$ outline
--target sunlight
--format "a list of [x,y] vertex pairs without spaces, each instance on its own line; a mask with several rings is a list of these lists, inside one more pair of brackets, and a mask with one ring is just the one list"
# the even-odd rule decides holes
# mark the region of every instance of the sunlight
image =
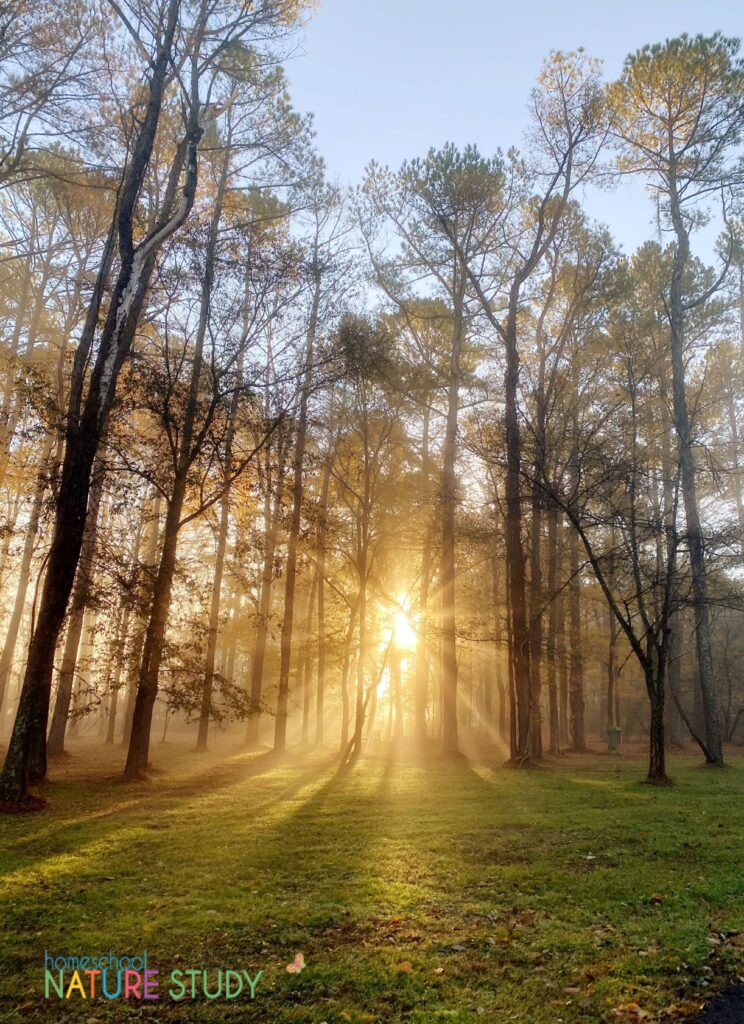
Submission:
[[410,650],[415,649],[417,638],[417,634],[414,627],[405,611],[401,609],[395,613],[394,620],[394,633],[396,642],[399,648]]

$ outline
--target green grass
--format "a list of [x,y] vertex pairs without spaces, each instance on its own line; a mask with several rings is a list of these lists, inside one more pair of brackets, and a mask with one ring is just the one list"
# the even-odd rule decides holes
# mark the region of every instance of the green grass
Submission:
[[[546,769],[523,772],[468,762],[400,762],[370,756],[340,776],[330,750],[276,763],[266,756],[200,757],[172,747],[167,769],[140,787],[117,782],[117,759],[100,747],[80,747],[73,758],[53,770],[47,811],[0,821],[2,947],[0,1020],[126,1020],[288,1022],[487,1022],[531,1024],[656,1019],[672,1006],[689,1011],[711,990],[742,971],[744,908],[742,762],[726,771],[704,769],[686,757],[671,765],[677,786],[661,790],[641,784],[643,762],[603,756],[559,759]],[[161,970],[161,1000],[155,1004],[43,1000],[43,949],[59,955],[93,955],[108,950],[134,956],[146,947],[150,964]],[[171,969],[193,967],[263,970],[254,1002],[171,1001],[164,995]],[[298,976],[283,968],[301,950],[309,966]]]

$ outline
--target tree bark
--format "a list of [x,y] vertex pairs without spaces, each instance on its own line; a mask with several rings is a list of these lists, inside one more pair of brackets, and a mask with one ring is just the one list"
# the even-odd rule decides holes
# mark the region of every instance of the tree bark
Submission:
[[251,665],[249,717],[247,722],[245,742],[249,749],[255,748],[259,740],[263,673],[273,586],[274,562],[278,538],[283,487],[286,446],[282,440],[272,505],[272,497],[269,487],[270,476],[267,476],[267,489],[265,501],[264,556],[263,562],[257,626]]
[[554,755],[560,754],[561,748],[560,740],[559,707],[557,678],[558,674],[557,654],[559,605],[563,599],[563,595],[557,592],[558,546],[558,510],[550,504],[547,511],[547,541],[548,555],[547,578],[547,595],[550,602],[549,608],[546,647],[547,682],[549,709],[549,752]]
[[315,745],[322,745],[324,738],[324,712],[326,662],[325,609],[325,587],[328,498],[333,458],[332,449],[326,460],[321,487],[319,509],[317,594],[318,608],[318,652],[315,731]]
[[463,310],[465,276],[461,273],[461,279],[455,290],[453,333],[448,390],[447,413],[442,456],[441,495],[440,505],[442,546],[440,565],[441,627],[442,657],[442,744],[444,753],[455,753],[459,751],[457,694],[458,676],[456,641],[455,579],[455,562],[457,490],[456,468],[459,395],[461,380],[460,360],[464,333]]
[[54,442],[54,436],[50,433],[45,441],[41,457],[41,468],[37,477],[33,500],[26,529],[22,554],[18,574],[18,584],[0,660],[0,712],[2,711],[13,661],[30,579],[30,572],[38,531],[43,502],[48,482],[49,460]]
[[284,604],[280,646],[280,665],[274,740],[274,750],[280,753],[285,751],[289,695],[289,679],[291,656],[298,549],[301,520],[303,491],[303,467],[306,438],[309,398],[313,367],[315,336],[318,324],[321,284],[320,268],[316,261],[313,268],[314,280],[314,289],[306,339],[305,362],[293,462],[293,500],[289,534],[285,581]]
[[581,594],[579,548],[579,539],[576,530],[571,530],[569,542],[569,556],[571,579],[569,587],[570,659],[569,691],[570,713],[571,749],[576,752],[586,752],[584,720],[584,662],[581,632]]
[[64,755],[65,737],[73,689],[73,684],[85,612],[89,604],[94,565],[94,559],[98,533],[98,519],[105,477],[104,465],[100,464],[94,468],[84,535],[75,583],[71,601],[67,633],[63,653],[56,699],[47,744],[47,752],[50,757],[60,757]]
[[694,439],[691,426],[686,391],[685,368],[685,325],[686,317],[683,278],[690,258],[689,236],[683,220],[676,184],[675,158],[670,159],[670,210],[676,238],[670,287],[669,314],[671,333],[672,389],[675,427],[677,433],[681,488],[685,512],[694,608],[700,685],[706,728],[706,762],[713,764],[723,764],[723,750],[717,692],[715,687],[708,604],[708,585],[704,543],[698,505],[695,461],[693,449]]
[[427,712],[429,681],[429,664],[427,630],[430,576],[431,570],[431,528],[428,519],[428,507],[430,476],[429,434],[430,430],[430,411],[427,403],[424,413],[422,447],[422,475],[424,483],[424,514],[427,519],[423,532],[421,576],[419,586],[419,615],[416,644],[414,708],[414,731],[416,742],[420,745],[425,744],[427,737]]
[[29,782],[40,781],[46,773],[46,730],[49,708],[54,652],[71,593],[82,544],[93,463],[114,397],[118,376],[132,342],[158,248],[185,221],[193,203],[197,173],[197,148],[203,130],[192,123],[186,144],[187,176],[182,202],[174,215],[169,204],[165,218],[136,250],[131,241],[138,197],[150,163],[169,71],[180,5],[179,0],[170,0],[165,13],[163,36],[152,64],[145,112],[136,132],[117,207],[116,224],[121,263],[111,296],[84,404],[83,389],[86,365],[92,344],[113,251],[114,233],[109,236],[80,344],[76,352],[68,411],[67,440],[57,501],[54,530],[37,620],[29,647],[26,670],[12,734],[0,782],[0,799],[9,805],[25,802]]

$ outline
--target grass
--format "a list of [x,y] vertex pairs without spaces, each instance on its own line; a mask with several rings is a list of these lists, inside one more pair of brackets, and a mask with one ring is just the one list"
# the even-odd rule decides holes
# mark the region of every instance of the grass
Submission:
[[[599,755],[559,759],[545,769],[523,772],[465,761],[398,762],[371,756],[340,776],[330,750],[274,762],[269,755],[200,756],[170,746],[167,769],[142,786],[117,782],[117,759],[101,747],[78,747],[74,757],[54,769],[45,813],[4,818],[0,824],[2,946],[0,1019],[107,1021],[145,1020],[415,1024],[476,1021],[529,1024],[652,1020],[692,1011],[714,987],[742,972],[744,909],[742,762],[725,772],[702,769],[691,757],[672,763],[676,787],[661,790],[642,785],[643,761]],[[144,947],[162,979],[158,1003],[43,999],[43,950],[60,955],[138,954]],[[171,969],[208,968],[213,989],[217,967],[263,971],[254,1000],[171,1001],[166,995]],[[292,976],[284,968],[302,950],[308,968]]]

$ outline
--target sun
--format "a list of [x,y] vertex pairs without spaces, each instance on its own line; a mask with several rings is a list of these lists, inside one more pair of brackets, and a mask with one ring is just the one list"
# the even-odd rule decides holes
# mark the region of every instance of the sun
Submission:
[[412,624],[405,611],[400,610],[395,613],[394,620],[394,634],[397,645],[401,648],[410,650],[414,648],[416,644],[417,636],[416,632]]

